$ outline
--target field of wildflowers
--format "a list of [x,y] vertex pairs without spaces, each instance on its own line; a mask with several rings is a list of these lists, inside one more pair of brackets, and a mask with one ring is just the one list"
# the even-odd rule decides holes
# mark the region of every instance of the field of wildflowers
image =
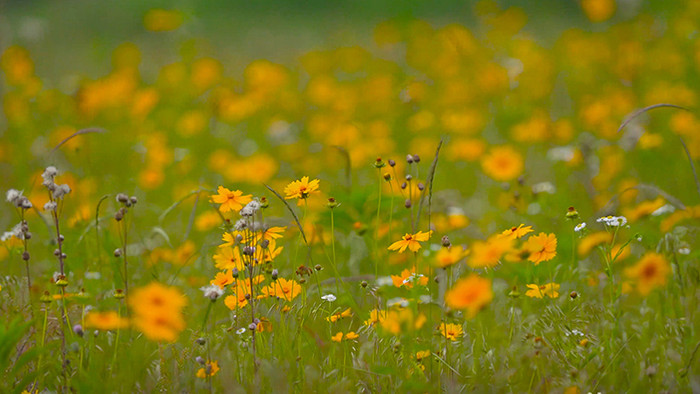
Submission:
[[238,69],[195,32],[208,21],[197,18],[197,7],[128,9],[117,14],[131,30],[138,23],[139,38],[125,38],[107,49],[108,69],[98,73],[78,60],[51,67],[39,42],[58,39],[18,4],[5,5],[10,17],[1,18],[0,93],[0,190],[6,200],[0,214],[0,392],[498,392],[700,392],[700,241],[700,185],[695,164],[700,156],[700,2],[582,0],[563,6],[566,16],[521,2],[483,0],[463,4],[457,13],[441,17],[400,14],[374,23],[361,38],[300,50],[284,60],[253,59]]

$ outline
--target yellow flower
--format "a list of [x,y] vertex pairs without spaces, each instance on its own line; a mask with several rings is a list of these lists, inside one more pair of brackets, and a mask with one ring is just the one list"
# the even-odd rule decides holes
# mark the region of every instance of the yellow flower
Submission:
[[548,261],[554,258],[556,255],[557,240],[555,234],[546,234],[542,232],[536,236],[532,236],[526,241],[525,247],[530,253],[528,260],[533,262],[536,265],[543,261]]
[[467,310],[467,314],[470,318],[473,317],[493,299],[493,293],[491,287],[491,280],[482,278],[475,274],[472,274],[468,277],[457,281],[453,287],[445,293],[445,302],[450,308]]
[[452,324],[447,324],[443,322],[440,325],[439,330],[441,335],[448,339],[452,341],[457,341],[459,337],[461,337],[463,333],[462,325]]
[[93,328],[106,331],[109,330],[113,330],[128,327],[128,320],[120,317],[118,313],[113,311],[109,311],[107,312],[89,312],[85,317],[85,328]]
[[419,362],[426,358],[430,356],[431,353],[430,350],[421,350],[423,351],[418,351],[415,356],[416,360],[417,361]]
[[216,274],[214,279],[210,281],[210,284],[219,286],[222,290],[226,286],[234,282],[234,279],[231,270],[225,270],[227,271],[223,271]]
[[222,186],[218,186],[217,194],[211,196],[211,200],[215,203],[221,204],[219,208],[220,212],[239,211],[244,205],[252,201],[252,195],[243,195],[243,192],[239,190],[232,191]]
[[484,173],[496,181],[509,181],[515,178],[521,174],[524,166],[522,156],[514,149],[508,146],[499,146],[491,149],[489,153],[483,157],[481,162]]
[[[214,376],[220,369],[218,363],[218,361],[208,361],[206,364],[205,368],[200,368],[197,372],[196,376],[199,378],[204,379],[208,377]],[[209,369],[209,373],[206,372],[207,369]]]
[[454,264],[461,260],[464,257],[469,254],[469,250],[467,252],[463,246],[454,246],[449,248],[441,248],[437,253],[435,259],[435,265],[441,268],[445,268],[446,267]]
[[410,234],[406,233],[401,240],[395,242],[391,244],[388,248],[388,250],[397,250],[401,253],[403,253],[407,247],[413,252],[417,252],[421,248],[421,244],[418,242],[426,242],[430,237],[433,231],[425,232],[420,231],[415,234]]
[[518,239],[531,232],[533,233],[532,226],[524,226],[524,224],[520,224],[519,226],[504,230],[500,235],[502,237],[506,237],[512,239]]
[[284,191],[286,195],[284,199],[294,199],[292,198],[304,199],[308,198],[310,194],[315,193],[319,193],[319,180],[317,179],[310,181],[308,176],[304,176],[300,180],[296,180],[292,182],[286,186]]
[[625,275],[630,278],[636,280],[637,289],[641,295],[648,295],[655,287],[666,286],[667,278],[671,271],[671,267],[663,255],[652,252],[647,252],[636,265],[625,269]]
[[497,236],[490,237],[487,241],[477,241],[473,244],[471,249],[472,251],[470,259],[468,261],[468,265],[473,268],[484,268],[493,267],[499,264],[501,257],[506,253],[511,251],[513,242],[512,238]]
[[405,269],[402,271],[400,276],[391,275],[392,282],[395,287],[401,287],[412,288],[415,282],[419,285],[424,286],[428,284],[428,279],[426,276],[415,273],[415,266],[410,269]]
[[371,326],[376,323],[380,323],[384,321],[386,319],[387,315],[387,311],[385,310],[381,310],[373,309],[370,313],[370,318],[364,321],[365,326]]
[[589,19],[593,22],[601,22],[610,19],[615,12],[616,8],[615,0],[581,0],[581,6],[584,12]]
[[268,286],[262,289],[262,293],[267,296],[272,297],[277,297],[285,300],[290,301],[297,297],[301,291],[301,285],[297,281],[293,280],[288,280],[283,278],[279,278]]
[[244,264],[242,259],[238,248],[228,247],[220,248],[220,252],[214,255],[213,258],[215,262],[215,268],[223,270],[231,270],[235,268],[240,271],[244,269]]
[[129,305],[133,311],[133,324],[138,329],[149,339],[155,341],[161,341],[174,342],[181,331],[185,329],[185,322],[181,312],[187,301],[185,297],[177,288],[165,286],[155,282],[135,290],[128,297]]
[[559,295],[558,291],[561,285],[554,283],[549,283],[544,285],[528,284],[527,286],[530,290],[526,291],[525,295],[532,298],[542,298],[545,296],[552,298],[557,298]]
[[341,332],[339,332],[337,333],[331,337],[331,340],[335,342],[341,342],[343,335],[343,333]]
[[352,315],[351,308],[348,308],[342,312],[336,313],[326,318],[327,321],[331,322],[335,322],[340,319],[346,317],[351,317]]
[[602,231],[598,232],[595,232],[588,235],[581,240],[578,245],[578,252],[579,256],[584,256],[590,253],[590,252],[595,246],[612,241],[612,234],[606,231]]
[[349,333],[345,334],[345,339],[348,340],[353,340],[359,338],[359,335],[354,332],[347,332]]

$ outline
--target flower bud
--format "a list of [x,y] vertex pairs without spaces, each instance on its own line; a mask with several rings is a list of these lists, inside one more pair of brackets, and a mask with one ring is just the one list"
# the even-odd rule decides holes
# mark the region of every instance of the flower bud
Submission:
[[405,200],[405,208],[409,209],[410,208],[412,207],[412,203],[410,199],[406,199],[408,200]]
[[396,164],[396,163],[393,159],[389,159],[388,162],[388,163],[390,167],[394,167]]
[[116,250],[115,248],[113,255],[114,253],[114,257],[121,257],[122,253],[122,249],[121,248],[117,248]]
[[278,271],[277,269],[273,269],[271,275],[272,280],[277,280],[278,278]]
[[117,299],[121,299],[125,298],[125,295],[122,289],[116,289],[113,295],[114,298]]
[[138,200],[137,197],[133,196],[132,195],[129,199],[130,203],[133,205],[137,204]]
[[446,235],[444,235],[441,240],[443,248],[444,247],[448,247],[448,249],[451,245],[451,243],[449,237]]
[[386,165],[381,158],[382,157],[378,157],[375,161],[373,165],[374,165],[374,167],[378,169],[383,167]]
[[200,356],[197,356],[195,359],[196,362],[201,365],[203,365],[207,362]]
[[414,162],[413,157],[411,154],[409,154],[406,156],[406,160],[408,164],[412,164]]
[[569,207],[566,213],[566,218],[572,220],[574,220],[578,218],[579,216],[579,214],[577,210],[572,206],[570,207]]
[[73,326],[73,332],[77,335],[82,338],[84,334],[84,332],[82,326],[79,324],[77,324]]
[[250,323],[248,327],[249,330],[251,331],[255,331],[257,326],[255,323]]
[[360,283],[360,284],[362,288],[366,288],[368,286],[368,282],[364,280]]
[[417,186],[420,191],[423,191],[425,189],[425,185],[423,183],[419,182]]
[[314,265],[316,266],[314,267],[316,271],[320,271],[324,268],[319,264],[316,264],[318,265]]
[[409,182],[412,180],[412,175],[408,174],[405,177],[406,181]]
[[201,337],[197,338],[194,342],[201,346],[205,345],[206,343],[206,339]]
[[336,200],[335,198],[331,197],[328,200],[327,207],[331,209],[332,209],[336,208],[339,204]]
[[30,255],[28,251],[24,251],[22,254],[22,260],[26,261],[30,260]]
[[237,279],[239,275],[239,273],[238,269],[234,267],[231,272],[232,273],[232,277],[235,279]]
[[116,196],[116,201],[120,203],[126,203],[128,200],[129,202],[129,198],[126,194],[122,193],[118,193]]

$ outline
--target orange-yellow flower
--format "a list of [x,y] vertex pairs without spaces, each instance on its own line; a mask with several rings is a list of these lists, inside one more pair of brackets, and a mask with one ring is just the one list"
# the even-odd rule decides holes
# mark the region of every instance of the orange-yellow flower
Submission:
[[[205,368],[200,368],[197,372],[196,376],[199,378],[204,379],[208,377],[214,376],[220,369],[218,365],[218,361],[208,361],[206,364]],[[207,373],[207,369],[209,369],[210,373]]]
[[625,275],[630,278],[636,280],[637,289],[641,295],[648,295],[654,288],[666,285],[668,276],[671,271],[671,267],[663,255],[652,252],[648,252],[640,259],[638,263],[631,267],[625,269]]
[[161,285],[155,281],[146,286],[135,290],[128,297],[129,305],[133,311],[133,325],[149,339],[155,341],[161,341],[174,342],[181,331],[185,329],[185,323],[182,313],[182,308],[188,303],[185,297],[177,288]]
[[351,308],[349,308],[341,312],[337,313],[336,313],[326,318],[327,321],[331,322],[335,322],[340,319],[346,317],[351,317],[352,315]]
[[114,311],[108,311],[106,312],[89,312],[85,317],[85,328],[93,328],[106,331],[109,330],[113,330],[128,327],[128,320],[120,317],[118,313]]
[[462,326],[457,324],[447,324],[443,322],[440,325],[439,330],[441,335],[448,339],[452,341],[456,341],[462,336],[463,332]]
[[243,192],[239,190],[232,191],[220,185],[217,190],[218,194],[211,196],[211,200],[215,203],[221,204],[219,208],[220,212],[239,211],[246,204],[252,201],[252,195],[243,195]]
[[527,296],[533,298],[542,298],[545,296],[552,298],[557,298],[559,295],[558,291],[561,285],[554,283],[549,283],[544,285],[530,284],[527,285],[528,289],[525,294]]
[[401,272],[400,276],[391,275],[392,282],[395,287],[399,287],[412,288],[416,284],[423,286],[427,285],[428,279],[426,276],[415,273],[415,266],[410,269],[405,269]]
[[339,332],[337,333],[331,337],[331,340],[335,342],[341,342],[341,341],[343,337],[343,333],[341,332]]
[[388,250],[397,250],[401,253],[403,253],[407,247],[413,252],[417,252],[421,247],[420,242],[426,242],[430,237],[433,231],[425,232],[420,231],[415,234],[410,234],[406,233],[402,238],[402,239],[391,244],[388,248]]
[[288,280],[283,278],[279,278],[268,286],[262,289],[262,293],[267,296],[272,297],[278,297],[287,301],[290,301],[297,297],[301,291],[301,285],[297,281],[293,280]]
[[445,301],[449,308],[466,310],[469,317],[473,317],[483,308],[490,303],[493,298],[493,293],[491,287],[491,280],[482,278],[475,274],[471,274],[469,277],[458,280],[452,288],[445,293]]
[[348,340],[353,340],[359,338],[359,335],[354,332],[347,332],[349,333],[345,334],[345,339]]
[[472,251],[471,256],[468,261],[468,265],[473,268],[484,268],[493,267],[499,264],[501,257],[506,253],[512,250],[513,240],[508,237],[497,236],[490,237],[487,241],[477,241],[473,244],[471,249]]
[[435,259],[435,264],[437,267],[444,268],[452,265],[456,263],[469,254],[469,250],[467,252],[463,246],[453,246],[449,248],[441,248],[437,253]]
[[296,180],[290,183],[286,186],[284,191],[286,195],[284,199],[292,199],[296,198],[301,199],[305,199],[309,197],[313,193],[319,193],[319,180],[317,179],[310,181],[308,176],[304,176],[300,180]]
[[536,265],[543,261],[548,261],[554,258],[556,255],[557,240],[555,234],[546,234],[542,232],[536,236],[532,236],[526,241],[525,247],[530,253],[528,260],[533,262]]
[[222,290],[226,286],[234,282],[234,279],[231,270],[227,270],[225,271],[219,272],[216,274],[214,279],[210,281],[210,284],[219,286]]
[[521,174],[524,166],[522,156],[514,149],[508,146],[499,146],[491,149],[489,153],[483,157],[481,162],[484,173],[496,181],[509,181],[515,178]]
[[524,224],[520,224],[519,226],[504,230],[500,235],[500,236],[509,238],[514,239],[518,239],[531,232],[533,233],[532,226],[525,226]]
[[243,270],[244,264],[238,247],[224,247],[219,250],[219,253],[216,253],[213,257],[215,264],[215,268],[223,270],[231,270],[235,268],[239,270]]

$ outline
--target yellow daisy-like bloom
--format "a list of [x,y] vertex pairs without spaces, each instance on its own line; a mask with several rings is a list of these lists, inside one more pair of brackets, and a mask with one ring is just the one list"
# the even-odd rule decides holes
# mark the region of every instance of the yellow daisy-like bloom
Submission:
[[473,268],[488,268],[498,265],[503,255],[511,251],[513,247],[513,239],[507,237],[493,236],[485,241],[478,241],[473,244],[471,249],[472,251],[471,256],[468,261],[468,265]]
[[[204,379],[208,377],[214,376],[220,369],[218,363],[218,361],[208,361],[205,368],[200,368],[197,372],[196,376],[199,378]],[[209,373],[206,372],[207,369],[209,369]]]
[[224,212],[233,211],[238,212],[245,205],[252,201],[252,195],[243,195],[243,192],[239,190],[232,191],[220,185],[217,190],[217,194],[211,196],[211,200],[215,203],[221,204],[219,209],[222,213]]
[[348,340],[353,340],[359,338],[359,335],[354,332],[347,332],[349,333],[345,334],[345,339]]
[[341,341],[343,337],[343,333],[341,332],[339,332],[337,333],[331,337],[331,340],[335,342],[341,342]]
[[668,276],[671,271],[670,265],[663,255],[653,252],[649,252],[642,257],[636,265],[625,269],[625,275],[630,278],[636,280],[637,289],[641,295],[648,295],[654,288],[666,285]]
[[554,258],[556,255],[557,240],[555,234],[549,234],[541,233],[536,236],[532,236],[526,241],[525,247],[530,253],[528,260],[533,262],[536,265],[543,261],[548,261]]
[[437,252],[434,263],[437,267],[444,268],[452,265],[456,263],[470,253],[462,246],[454,246],[449,248],[442,248]]
[[267,296],[272,297],[278,297],[287,301],[290,301],[297,297],[301,291],[301,285],[297,281],[293,280],[289,280],[282,278],[280,278],[268,286],[262,289],[262,293]]
[[415,357],[416,361],[420,362],[424,359],[430,356],[431,353],[430,350],[417,351]]
[[558,291],[561,285],[554,283],[549,283],[544,285],[530,284],[527,285],[528,289],[525,294],[527,296],[533,298],[542,298],[545,296],[552,298],[557,298],[559,295]]
[[426,242],[430,237],[433,231],[425,232],[419,231],[418,233],[412,234],[406,233],[402,238],[402,239],[391,244],[388,248],[388,250],[397,250],[402,253],[408,248],[413,252],[417,252],[421,247],[420,242]]
[[481,162],[484,173],[496,181],[509,181],[514,179],[522,173],[524,166],[522,156],[516,150],[509,146],[499,146],[493,148],[488,154],[484,156]]
[[578,244],[577,250],[579,256],[585,256],[589,254],[593,248],[601,244],[611,242],[613,237],[612,233],[605,231],[601,231],[592,233],[582,238]]
[[428,279],[426,276],[415,273],[415,266],[410,269],[405,269],[401,272],[400,276],[390,275],[394,286],[397,287],[413,288],[414,284],[417,284],[423,286],[427,285]]
[[219,253],[215,254],[213,257],[215,263],[215,267],[222,270],[230,270],[235,268],[239,270],[243,270],[244,266],[243,260],[238,247],[233,248],[231,247],[225,247],[220,249]]
[[300,180],[296,180],[292,182],[286,186],[284,191],[286,195],[284,199],[292,199],[296,198],[300,199],[304,199],[308,198],[310,194],[315,193],[319,193],[319,180],[317,179],[310,181],[308,176],[304,176]]
[[443,322],[440,325],[439,330],[441,335],[448,339],[452,341],[457,341],[459,337],[463,336],[463,330],[461,325],[455,324],[447,324]]
[[234,279],[231,270],[225,270],[227,271],[223,271],[216,274],[214,279],[210,281],[210,284],[215,285],[216,285],[222,289],[226,286],[234,282]]
[[146,286],[135,290],[128,298],[129,305],[133,311],[133,325],[149,339],[155,341],[161,341],[174,342],[181,331],[185,329],[186,324],[182,315],[182,308],[187,304],[187,299],[177,288],[165,286],[154,282]]
[[345,317],[351,317],[352,315],[351,308],[349,308],[341,312],[337,313],[336,313],[326,318],[327,321],[331,322],[335,322]]
[[531,232],[533,233],[532,226],[525,226],[524,224],[520,224],[519,226],[504,230],[500,235],[502,237],[507,237],[511,239],[518,239]]
[[467,310],[468,317],[472,318],[482,309],[492,301],[493,297],[493,293],[490,280],[482,278],[475,274],[473,274],[468,277],[460,280],[456,282],[452,289],[448,290],[445,295],[445,302],[450,308]]
[[128,320],[120,317],[118,313],[114,311],[109,311],[105,312],[89,312],[85,317],[85,328],[93,328],[105,331],[118,329],[128,327]]

